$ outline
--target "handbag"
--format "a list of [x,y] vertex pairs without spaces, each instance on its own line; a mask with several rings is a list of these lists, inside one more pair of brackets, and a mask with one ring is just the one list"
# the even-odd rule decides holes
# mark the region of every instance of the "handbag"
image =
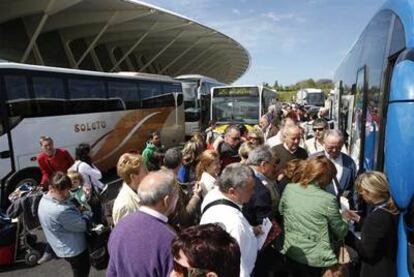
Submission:
[[[334,265],[329,267],[323,272],[322,277],[349,277],[350,275],[349,266],[352,262],[351,256],[355,256],[356,252],[349,247],[344,244],[346,243],[342,240],[333,243],[333,248],[338,260],[338,263]],[[339,198],[343,192],[335,175],[333,181],[337,191],[338,192],[337,197],[338,204],[340,207]],[[353,255],[350,254],[351,251]]]
[[109,254],[107,248],[107,243],[109,239],[110,232],[110,228],[101,226],[103,227],[99,230],[93,229],[89,230],[86,234],[89,254],[90,263],[95,269],[100,270],[107,268],[109,260]]

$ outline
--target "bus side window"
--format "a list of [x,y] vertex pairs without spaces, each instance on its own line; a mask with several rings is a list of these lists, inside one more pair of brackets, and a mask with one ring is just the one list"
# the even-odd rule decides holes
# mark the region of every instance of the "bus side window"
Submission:
[[135,83],[125,82],[108,82],[108,97],[111,99],[117,98],[121,100],[123,103],[124,108],[129,109],[136,109],[141,107],[137,86]]
[[34,96],[34,101],[36,108],[36,112],[38,116],[45,116],[60,115],[65,114],[65,98],[64,87],[62,78],[54,77],[32,77]]
[[140,96],[143,101],[150,98],[156,97],[162,94],[162,88],[161,83],[154,82],[150,81],[144,81],[139,83],[139,90]]
[[100,80],[76,79],[69,79],[70,108],[71,113],[75,114],[80,113],[84,113],[101,112],[103,111],[102,107],[106,98],[106,91],[104,82]]
[[34,112],[30,98],[28,88],[27,80],[25,76],[19,75],[5,75],[4,78],[7,97],[7,101],[8,111],[9,116],[14,118],[13,123],[16,123],[22,119],[26,117],[33,116]]

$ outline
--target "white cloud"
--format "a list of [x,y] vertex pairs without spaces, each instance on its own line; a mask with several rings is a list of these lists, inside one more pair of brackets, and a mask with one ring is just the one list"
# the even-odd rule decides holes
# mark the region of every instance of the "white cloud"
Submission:
[[294,20],[298,22],[302,23],[306,21],[305,18],[298,16],[296,16],[293,14],[292,13],[278,14],[274,12],[269,12],[262,14],[262,16],[271,20],[274,22],[278,22],[286,20]]
[[237,15],[240,15],[241,14],[240,10],[236,9],[233,9],[232,12]]

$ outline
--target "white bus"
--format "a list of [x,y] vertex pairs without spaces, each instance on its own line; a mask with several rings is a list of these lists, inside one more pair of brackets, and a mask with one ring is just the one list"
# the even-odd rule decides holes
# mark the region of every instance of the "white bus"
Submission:
[[182,82],[185,110],[184,109],[185,117],[185,136],[191,136],[195,132],[199,132],[205,130],[208,126],[208,122],[210,119],[210,92],[213,87],[226,85],[212,78],[210,78],[202,75],[193,74],[189,75],[182,75],[174,78]]
[[297,92],[296,101],[297,104],[310,106],[323,107],[325,102],[325,96],[322,90],[321,89],[309,88],[304,88],[306,89],[302,89]]
[[53,137],[56,146],[68,149],[73,154],[78,143],[89,143],[91,147],[91,157],[100,170],[105,171],[114,167],[120,155],[130,150],[141,151],[151,130],[160,130],[162,143],[168,147],[184,142],[184,118],[182,88],[181,83],[167,76],[135,73],[106,73],[10,63],[0,63],[0,174],[1,186],[6,195],[23,182],[37,184],[40,178],[40,172],[36,159],[39,150],[39,137],[45,135]]
[[220,133],[230,124],[244,124],[249,130],[253,125],[258,124],[261,116],[268,112],[269,106],[278,104],[278,98],[279,100],[277,92],[262,86],[224,86],[213,88],[211,94],[211,120],[216,121],[217,125],[216,131]]

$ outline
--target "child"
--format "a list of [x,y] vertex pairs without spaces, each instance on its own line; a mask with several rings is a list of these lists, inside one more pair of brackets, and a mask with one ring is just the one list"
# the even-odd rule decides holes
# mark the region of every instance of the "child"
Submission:
[[76,206],[82,211],[86,210],[91,211],[91,207],[88,203],[88,197],[87,192],[84,191],[83,183],[83,179],[82,175],[78,172],[70,170],[69,170],[67,174],[70,179],[72,183],[72,187],[70,191],[70,192],[72,199],[76,199],[73,201],[78,203],[74,205]]

